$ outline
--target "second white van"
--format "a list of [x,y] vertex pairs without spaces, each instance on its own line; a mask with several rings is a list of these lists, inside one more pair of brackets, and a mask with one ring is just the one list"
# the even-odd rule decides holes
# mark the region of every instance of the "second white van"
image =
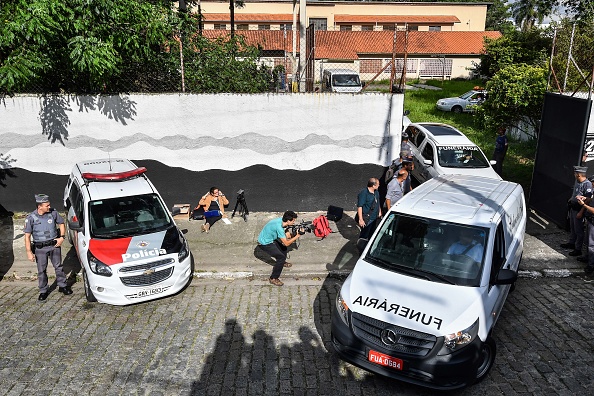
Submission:
[[332,343],[341,358],[366,370],[396,379],[436,389],[457,389],[485,379],[495,360],[496,352],[493,330],[509,291],[516,280],[518,267],[522,256],[526,217],[524,193],[520,185],[496,179],[465,175],[445,175],[429,180],[398,201],[389,211],[364,249],[353,271],[341,287],[332,316]]

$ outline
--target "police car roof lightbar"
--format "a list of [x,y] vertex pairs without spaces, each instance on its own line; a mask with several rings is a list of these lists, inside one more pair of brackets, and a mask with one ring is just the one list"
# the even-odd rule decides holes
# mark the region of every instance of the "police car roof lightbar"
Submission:
[[144,167],[140,167],[133,170],[117,173],[102,174],[98,173],[82,173],[82,178],[88,181],[123,181],[140,175],[146,172],[148,170]]

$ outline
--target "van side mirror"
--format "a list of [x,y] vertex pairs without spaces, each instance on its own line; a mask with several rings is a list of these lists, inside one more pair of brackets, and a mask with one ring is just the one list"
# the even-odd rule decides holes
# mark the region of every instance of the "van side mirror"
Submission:
[[490,165],[491,165],[493,166],[497,164],[497,161],[495,160],[491,160],[489,161]]
[[410,114],[410,110],[405,110],[403,114],[404,116],[408,116]]
[[83,231],[83,227],[78,220],[76,221],[72,220],[68,220],[68,228],[74,231]]
[[516,282],[518,274],[514,271],[509,269],[501,269],[498,273],[495,282],[496,285],[510,285]]
[[67,210],[70,208],[71,204],[70,198],[67,198],[65,202],[64,208]]

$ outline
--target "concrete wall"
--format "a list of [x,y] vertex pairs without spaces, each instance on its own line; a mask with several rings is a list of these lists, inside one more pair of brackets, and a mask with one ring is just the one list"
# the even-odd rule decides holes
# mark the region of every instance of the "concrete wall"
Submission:
[[0,106],[0,153],[11,156],[16,177],[7,179],[7,188],[0,188],[0,204],[8,210],[28,210],[32,205],[29,199],[37,192],[45,192],[53,196],[53,204],[57,207],[69,172],[76,162],[107,157],[125,157],[149,168],[148,175],[169,204],[194,201],[214,184],[230,195],[241,188],[246,190],[246,199],[251,210],[322,210],[330,204],[352,208],[356,194],[371,176],[381,176],[382,169],[398,154],[403,110],[403,95],[378,94],[342,95],[337,94],[187,95],[166,95],[76,96],[55,96],[51,97],[21,96],[6,98]]

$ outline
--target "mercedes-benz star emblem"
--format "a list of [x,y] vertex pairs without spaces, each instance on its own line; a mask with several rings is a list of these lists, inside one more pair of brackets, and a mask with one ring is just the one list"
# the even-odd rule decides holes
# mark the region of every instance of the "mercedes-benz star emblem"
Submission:
[[393,330],[388,328],[389,329],[384,329],[381,334],[381,339],[383,343],[389,346],[392,346],[397,344],[399,339],[399,335]]

